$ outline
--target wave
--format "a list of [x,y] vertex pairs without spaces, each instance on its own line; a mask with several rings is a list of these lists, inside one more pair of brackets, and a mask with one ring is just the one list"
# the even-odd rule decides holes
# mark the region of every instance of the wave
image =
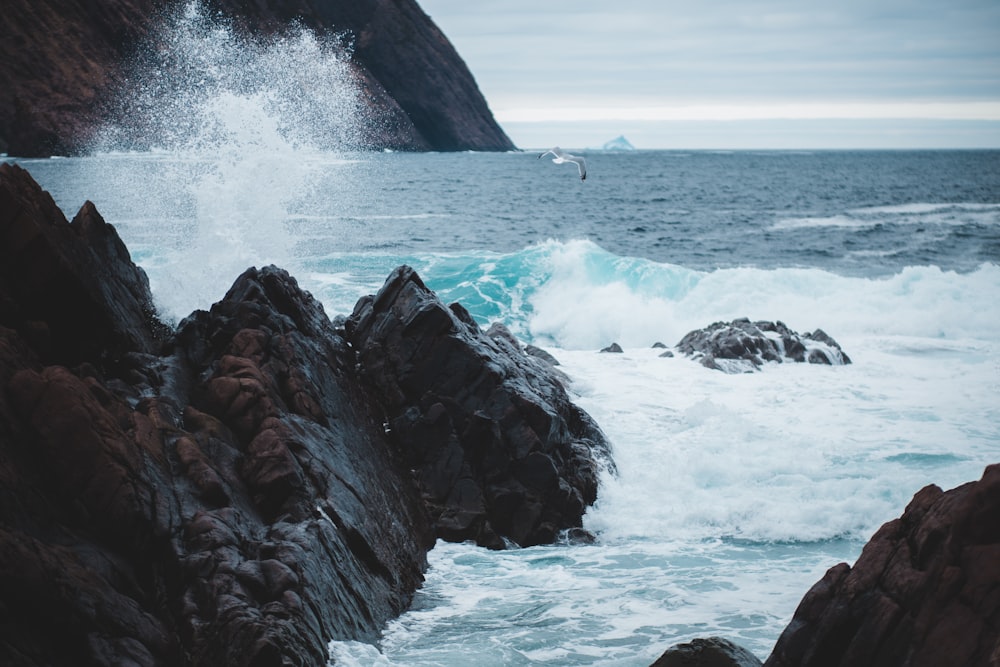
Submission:
[[821,328],[837,339],[844,336],[898,335],[932,339],[961,339],[998,340],[1000,312],[993,303],[1000,288],[1000,266],[986,263],[968,274],[942,270],[933,266],[908,267],[888,277],[845,277],[814,268],[738,268],[701,271],[642,258],[618,256],[587,240],[549,241],[512,253],[491,253],[400,255],[331,255],[309,265],[309,274],[318,295],[332,312],[349,312],[357,298],[378,289],[387,272],[402,262],[414,266],[444,301],[460,301],[483,326],[499,320],[526,342],[568,349],[599,349],[613,342],[633,347],[662,342],[671,346],[692,329],[741,317],[781,321],[800,332]]
[[978,225],[991,226],[1000,224],[1000,204],[950,203],[910,203],[899,205],[865,207],[848,210],[836,215],[828,216],[781,218],[769,227],[770,231],[785,231],[815,228],[851,228],[863,230],[878,226],[895,225],[944,225],[949,226]]

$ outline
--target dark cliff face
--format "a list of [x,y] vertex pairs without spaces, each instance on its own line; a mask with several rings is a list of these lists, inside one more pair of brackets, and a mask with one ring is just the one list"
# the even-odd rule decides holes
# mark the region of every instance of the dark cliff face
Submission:
[[148,33],[152,14],[163,0],[4,0],[0,23],[0,151],[15,155],[42,156],[69,152],[86,141],[98,120],[95,113],[101,97],[114,85],[121,64],[135,42]]
[[[354,46],[353,65],[378,122],[367,128],[361,140],[370,147],[412,150],[511,150],[515,147],[495,121],[468,68],[445,37],[413,0],[293,0],[277,3],[230,0],[212,0],[206,3],[252,34],[278,33],[293,20],[320,33],[349,33]],[[87,145],[101,119],[99,109],[121,81],[129,54],[154,28],[157,14],[183,4],[176,0],[6,0],[0,32],[0,151],[23,156],[74,153]]]
[[255,30],[274,30],[294,19],[317,31],[348,30],[353,36],[355,60],[361,66],[368,90],[378,99],[383,91],[390,99],[388,112],[397,104],[405,118],[393,112],[387,119],[389,125],[412,124],[414,131],[411,144],[397,147],[446,151],[469,150],[512,150],[515,146],[497,125],[472,75],[447,38],[413,0],[355,0],[351,1],[291,0],[262,7],[264,3],[247,0],[209,0],[211,4]]

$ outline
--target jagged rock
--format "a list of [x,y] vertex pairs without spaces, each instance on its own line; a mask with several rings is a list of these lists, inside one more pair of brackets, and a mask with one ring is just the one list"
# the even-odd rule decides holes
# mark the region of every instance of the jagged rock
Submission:
[[564,538],[582,542],[581,515],[597,494],[597,456],[607,455],[605,438],[586,413],[570,403],[551,366],[524,353],[509,331],[485,335],[461,305],[443,306],[405,266],[394,272],[378,295],[361,300],[350,319],[331,322],[319,303],[278,267],[249,268],[209,311],[196,311],[171,332],[152,314],[148,284],[111,227],[87,203],[71,225],[23,169],[2,164],[0,175],[0,337],[0,664],[256,665],[325,664],[330,639],[374,641],[387,620],[406,609],[426,567],[426,553],[438,535],[501,547],[509,540],[529,545]]
[[[414,0],[293,0],[279,3],[243,2],[239,0],[213,0],[205,4],[233,18],[237,25],[258,36],[282,31],[294,22],[325,34],[352,34],[354,46],[352,65],[380,122],[370,124],[365,143],[371,147],[416,150],[512,150],[513,144],[494,119],[468,68],[442,33]],[[98,12],[89,0],[5,0],[0,28],[0,138],[0,152],[28,156],[74,153],[85,147],[99,125],[101,105],[122,82],[128,56],[153,29],[158,14],[181,6],[182,0],[102,0]]]
[[[200,585],[218,591],[233,587],[254,603],[238,603],[230,613],[246,616],[249,635],[273,638],[277,648],[302,645],[304,655],[316,655],[330,638],[375,638],[385,620],[403,611],[421,578],[425,550],[433,543],[420,502],[405,470],[395,464],[381,425],[370,411],[368,397],[358,390],[350,350],[316,301],[282,269],[248,269],[210,312],[197,312],[180,324],[172,357],[194,377],[184,413],[184,429],[213,461],[231,462],[218,475],[222,489],[214,496],[234,499],[218,509],[210,506],[216,479],[211,476],[201,499],[209,508],[202,515],[213,529],[218,521],[238,536],[238,548],[227,539],[188,547],[198,556],[188,577],[196,583],[206,557],[225,573],[190,587],[187,594],[197,598]],[[203,608],[184,620],[213,651],[209,654],[219,664],[237,664],[243,657],[231,653],[236,635],[227,616],[205,616]]]
[[30,343],[43,362],[76,365],[86,360],[102,364],[119,364],[128,353],[153,353],[169,330],[156,318],[145,272],[131,262],[130,255],[113,227],[105,223],[91,202],[87,202],[69,225],[53,200],[20,166],[4,163],[0,165],[0,283],[6,295],[0,298],[0,324],[18,331]]
[[617,343],[615,342],[600,350],[601,353],[624,353],[623,348]]
[[744,648],[724,638],[718,637],[711,637],[706,639],[699,638],[687,643],[677,645],[668,649],[650,667],[760,667],[762,663],[758,658]]
[[886,667],[956,665],[979,667],[995,665],[1000,653],[1000,463],[987,467],[981,479],[945,492],[935,485],[927,486],[916,494],[900,518],[884,524],[867,543],[854,566],[836,565],[804,596],[764,667],[843,667],[863,665]]
[[538,359],[551,366],[559,366],[560,362],[551,354],[545,350],[533,345],[528,344],[524,349],[525,353]]
[[571,403],[549,366],[523,353],[507,335],[487,336],[461,305],[444,306],[410,267],[397,267],[376,296],[360,300],[347,324],[347,335],[357,352],[362,374],[384,400],[385,418],[401,456],[414,468],[440,537],[451,541],[473,540],[482,545],[500,549],[508,540],[522,546],[552,542],[561,530],[580,526],[583,512],[596,498],[599,458],[608,456],[604,435],[587,414]]
[[[148,286],[114,233],[88,204],[72,225],[57,217],[51,199],[21,169],[0,165],[2,253],[13,247],[42,263],[17,265],[24,278],[5,259],[0,277],[0,665],[88,664],[113,665],[326,664],[329,639],[375,639],[386,621],[405,609],[421,580],[433,534],[409,472],[400,466],[368,397],[354,373],[353,353],[319,305],[280,268],[249,269],[209,312],[195,312],[171,337],[161,341],[161,324],[147,320]],[[56,307],[68,293],[88,306],[76,324]],[[122,354],[128,364],[106,363]]]
[[821,330],[801,335],[791,330],[781,322],[751,321],[745,317],[727,323],[717,322],[704,329],[692,331],[685,335],[676,347],[680,352],[693,358],[709,368],[730,373],[751,372],[758,369],[766,362],[782,362],[786,360],[818,364],[837,365],[850,364],[851,360],[831,337]]

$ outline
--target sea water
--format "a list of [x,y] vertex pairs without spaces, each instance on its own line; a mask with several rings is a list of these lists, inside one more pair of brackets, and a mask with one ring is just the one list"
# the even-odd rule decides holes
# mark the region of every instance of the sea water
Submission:
[[[466,544],[438,544],[430,554],[430,569],[410,611],[388,624],[378,646],[334,641],[330,650],[339,665],[646,665],[672,643],[721,634],[766,657],[804,592],[838,561],[853,562],[877,527],[900,514],[913,494],[927,483],[949,488],[977,478],[1000,451],[1000,152],[606,153],[588,150],[589,180],[531,154],[402,154],[275,151],[216,162],[202,155],[160,152],[21,161],[70,217],[86,198],[94,201],[148,273],[161,315],[174,322],[220,298],[242,268],[277,261],[334,314],[348,314],[359,296],[376,291],[393,266],[410,263],[446,301],[461,301],[483,326],[503,321],[521,340],[550,350],[571,379],[571,397],[596,419],[612,443],[618,474],[603,476],[598,501],[583,519],[598,543],[491,552]],[[783,321],[800,333],[821,328],[839,341],[854,363],[836,367],[786,363],[735,376],[707,369],[682,356],[662,357],[654,342],[671,346],[692,329],[741,317]],[[614,341],[626,350],[621,355],[597,352]]]
[[[275,263],[289,270],[333,315],[349,314],[358,298],[377,290],[392,267],[409,263],[445,301],[460,301],[483,326],[502,321],[522,340],[551,351],[571,379],[570,396],[594,417],[611,441],[618,473],[602,476],[598,501],[583,518],[597,543],[489,551],[467,544],[437,544],[411,610],[387,624],[379,644],[332,641],[330,659],[341,665],[648,665],[668,646],[702,636],[725,635],[765,659],[802,596],[832,565],[854,559],[879,525],[900,515],[914,493],[932,482],[946,489],[978,478],[1000,455],[1000,151],[603,152],[584,148],[589,178],[581,182],[574,167],[537,159],[538,152],[422,154],[357,152],[349,130],[365,123],[339,50],[294,31],[273,44],[247,43],[190,9],[170,31],[172,62],[179,72],[212,72],[182,86],[186,100],[143,118],[155,105],[133,106],[87,157],[20,161],[71,217],[88,198],[120,234],[149,278],[161,316],[172,323],[220,299],[243,268]],[[673,346],[690,330],[740,317],[782,321],[799,333],[821,328],[839,341],[852,365],[769,364],[757,373],[728,375],[652,346]],[[291,73],[303,80],[327,81],[340,130],[310,142],[311,119],[291,119]],[[159,128],[150,149],[122,150],[141,128]],[[152,87],[177,86],[177,76],[143,74],[134,75]],[[169,119],[186,109],[199,121],[182,126]],[[614,341],[624,347],[621,355],[597,352]]]

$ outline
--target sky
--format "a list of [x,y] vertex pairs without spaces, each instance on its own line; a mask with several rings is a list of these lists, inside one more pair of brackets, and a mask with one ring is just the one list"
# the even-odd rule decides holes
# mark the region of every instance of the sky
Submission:
[[1000,0],[614,0],[506,0],[500,3],[469,0],[417,0],[463,57],[501,126],[519,147],[597,147],[622,134],[637,148],[719,149],[758,148],[1000,148]]

